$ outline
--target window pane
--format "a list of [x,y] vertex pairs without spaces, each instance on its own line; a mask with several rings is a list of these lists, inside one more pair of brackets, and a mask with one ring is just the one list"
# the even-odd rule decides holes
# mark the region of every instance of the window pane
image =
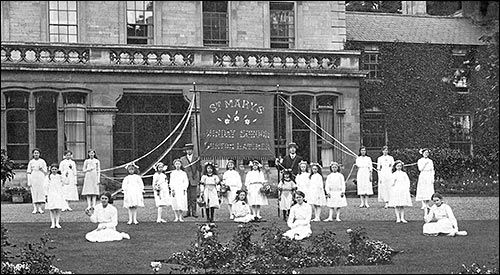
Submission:
[[29,157],[30,156],[29,149],[29,145],[9,145],[11,144],[7,145],[7,153],[10,159],[14,160],[14,161],[23,163],[24,164],[28,163]]
[[57,129],[52,130],[36,130],[36,145],[41,151],[41,156],[47,163],[49,165],[54,162],[58,162],[59,158],[57,152]]
[[68,1],[68,10],[76,10],[76,3],[77,5],[76,1]]
[[67,2],[68,1],[58,1],[59,3],[59,10],[66,10],[68,9]]
[[57,94],[49,93],[43,93],[41,94],[37,94],[36,98],[37,103],[35,108],[36,116],[35,114],[36,120],[36,128],[38,129],[42,128],[47,129],[57,129],[57,108],[56,104]]
[[68,37],[65,35],[60,35],[59,38],[59,42],[66,43],[68,42]]
[[74,35],[78,34],[77,33],[77,29],[76,26],[69,26],[69,30],[68,33]]
[[59,26],[59,33],[60,35],[64,35],[68,33],[68,27],[66,26]]
[[7,122],[23,122],[27,123],[28,121],[28,114],[27,110],[12,110],[12,109],[7,111]]
[[145,9],[144,2],[146,1],[135,1],[136,5],[135,3],[135,9],[138,10],[143,10]]
[[76,160],[83,160],[87,157],[86,154],[85,143],[67,143],[66,146],[65,150],[71,150],[73,153],[73,158]]
[[28,143],[28,123],[26,122],[9,122],[8,120],[7,125],[7,141],[9,144]]
[[76,12],[68,12],[68,23],[71,24],[76,25],[77,23],[77,19]]
[[59,1],[49,1],[49,8],[50,10],[57,9],[57,4],[58,4],[57,2]]
[[58,35],[50,35],[50,41],[53,42],[59,42]]
[[65,123],[65,141],[68,142],[85,142],[85,123]]
[[50,11],[50,24],[57,24],[59,23],[58,18],[58,12],[56,11]]
[[68,122],[85,122],[85,120],[86,110],[81,108],[70,108],[66,107],[65,112],[65,121]]
[[67,11],[60,11],[59,14],[59,23],[62,24],[68,24],[68,15]]

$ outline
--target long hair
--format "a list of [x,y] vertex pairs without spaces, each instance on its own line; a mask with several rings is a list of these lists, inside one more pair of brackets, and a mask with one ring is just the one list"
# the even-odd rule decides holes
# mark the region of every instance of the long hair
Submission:
[[208,175],[207,167],[208,169],[209,165],[212,169],[212,175],[217,175],[217,171],[214,164],[210,162],[209,162],[205,164],[203,172],[204,175]]
[[243,192],[244,194],[245,192],[245,199],[242,201],[247,204],[248,204],[248,193],[244,190],[241,189],[236,192],[236,196],[233,202],[236,202],[240,201],[239,196],[239,194]]

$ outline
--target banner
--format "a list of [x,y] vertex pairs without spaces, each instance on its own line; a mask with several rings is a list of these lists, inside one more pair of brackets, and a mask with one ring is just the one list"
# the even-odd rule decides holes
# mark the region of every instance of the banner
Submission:
[[200,94],[200,157],[221,159],[219,158],[246,159],[254,158],[258,159],[269,158],[274,158],[274,111],[273,106],[274,98],[274,94],[256,93],[220,92],[202,92]]

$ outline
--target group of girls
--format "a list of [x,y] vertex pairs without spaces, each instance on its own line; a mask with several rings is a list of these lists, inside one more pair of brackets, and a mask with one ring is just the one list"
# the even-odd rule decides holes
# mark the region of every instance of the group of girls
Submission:
[[[35,147],[32,151],[33,157],[28,164],[27,169],[27,184],[31,191],[33,206],[33,214],[44,214],[44,204],[46,210],[50,210],[51,224],[51,228],[61,228],[60,223],[60,216],[62,211],[73,211],[68,202],[79,200],[77,185],[77,169],[76,164],[73,159],[73,153],[69,150],[65,150],[63,160],[58,164],[53,162],[48,168],[45,159],[41,158],[41,150]],[[96,198],[99,194],[99,178],[100,164],[95,155],[95,150],[89,150],[88,154],[89,158],[84,162],[83,169],[85,173],[85,177],[82,195],[87,196],[88,204],[88,208],[92,207],[91,201],[93,201],[93,206],[95,206]]]

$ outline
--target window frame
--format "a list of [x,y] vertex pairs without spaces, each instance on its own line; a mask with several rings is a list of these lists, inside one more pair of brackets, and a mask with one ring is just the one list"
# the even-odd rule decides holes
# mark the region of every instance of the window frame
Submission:
[[[382,72],[380,68],[380,60],[381,62],[380,54],[380,50],[378,46],[374,45],[366,45],[364,50],[363,57],[363,70],[367,70],[368,72],[366,80],[381,80],[382,78]],[[375,62],[371,62],[372,60],[372,55],[375,59]]]
[[[49,42],[60,43],[79,43],[78,18],[78,1],[48,1],[48,7],[47,11],[48,17],[48,38]],[[66,12],[66,23],[61,23],[59,19],[62,13]],[[73,24],[69,22],[70,18],[69,14],[74,12],[75,23]],[[54,11],[57,15],[57,22],[52,22],[52,17],[51,15]],[[66,10],[61,10],[60,6],[61,2],[65,2],[66,6]],[[70,10],[69,2],[74,3],[74,10]],[[75,33],[70,33],[70,29],[74,26]],[[52,8],[52,3],[56,3],[56,9]],[[61,30],[66,28],[66,33],[61,33]],[[65,41],[61,41],[61,37],[66,37]],[[70,37],[73,37],[75,41],[71,41]],[[57,31],[53,31],[53,27],[57,29]],[[52,38],[57,38],[55,40]]]
[[[469,113],[454,113],[449,116],[449,145],[451,149],[456,149],[462,152],[467,155],[472,155],[473,153],[472,138],[473,116]],[[455,120],[454,118],[458,118],[459,117],[463,118],[468,117],[469,124],[469,128],[465,128],[461,127],[461,130],[467,129],[469,133],[465,134],[461,133],[462,139],[453,139],[453,131],[454,127],[453,124]],[[468,136],[468,140],[464,137]],[[469,147],[466,150],[465,147]]]
[[[387,121],[387,114],[381,110],[375,109],[377,110],[365,110],[361,115],[361,144],[366,147],[367,150],[376,150],[380,151],[382,147],[388,144]],[[368,133],[367,134],[365,124],[371,121],[379,121],[383,122],[383,126],[384,130],[383,132],[372,133]],[[382,136],[383,142],[374,146],[369,146],[367,139],[370,138],[381,138]],[[366,118],[370,115],[378,115],[383,117],[382,119]]]
[[[297,5],[295,1],[270,1],[269,4],[269,47],[275,49],[295,49],[297,46]],[[292,13],[293,19],[284,24],[281,24],[287,26],[286,30],[289,32],[291,30],[293,31],[292,35],[288,34],[288,36],[273,36],[273,25],[281,26],[279,21],[277,24],[273,24],[273,10],[282,11],[282,12],[287,11],[291,11]],[[290,10],[284,10],[272,9],[271,6],[273,4],[290,4],[294,6]],[[286,43],[289,47],[276,47],[276,45],[285,45]],[[287,39],[289,41],[284,42],[284,39]],[[279,39],[283,39],[281,42]]]
[[[230,1],[202,1],[202,40],[203,46],[208,47],[229,47],[229,21]],[[218,19],[219,24],[222,16],[225,15],[225,30],[219,32],[219,34],[225,33],[225,39],[213,39],[213,30],[212,25],[205,25],[205,16],[209,14],[220,16]],[[226,4],[226,12],[218,11],[204,11],[204,2],[214,2],[218,3],[225,2]],[[209,40],[205,35],[205,27],[211,27],[210,32],[212,35]],[[209,43],[209,41],[224,41],[224,43]]]
[[[453,61],[451,70],[451,74],[454,76],[457,74],[459,74],[459,70],[462,68],[463,64],[466,60],[467,55],[469,51],[469,49],[465,47],[456,47],[452,49],[451,57],[452,56]],[[470,93],[469,89],[470,87],[468,83],[470,78],[466,76],[462,76],[462,79],[457,82],[454,81],[454,78],[452,83],[456,92],[460,94],[468,94]],[[456,59],[460,59],[458,58],[463,59],[463,60],[460,65],[458,64]]]
[[[126,39],[126,44],[131,45],[150,45],[154,44],[155,38],[154,40],[155,32],[154,24],[155,16],[155,1],[126,1],[125,5]],[[142,31],[146,31],[146,35],[140,36],[137,35],[137,26],[146,28]],[[144,23],[137,23],[137,12],[142,12]],[[134,13],[134,23],[129,23],[129,11]],[[141,10],[137,9],[137,2],[143,2],[144,9]],[[129,26],[134,26],[134,35],[132,36],[129,35]],[[147,21],[146,14],[147,12],[151,12],[151,20]],[[129,9],[129,2],[134,2],[134,9]],[[151,11],[147,10],[148,2],[151,2]],[[138,41],[142,41],[146,43],[136,43]]]

